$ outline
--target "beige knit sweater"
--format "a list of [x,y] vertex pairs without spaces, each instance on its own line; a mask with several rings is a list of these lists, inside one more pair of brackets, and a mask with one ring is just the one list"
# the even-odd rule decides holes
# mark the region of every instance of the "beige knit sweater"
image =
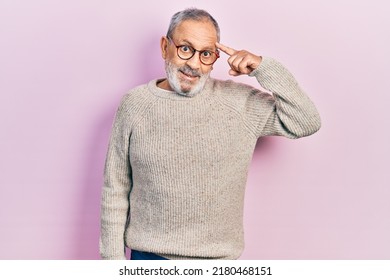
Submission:
[[115,118],[106,161],[102,195],[100,252],[103,259],[125,259],[124,247],[155,253],[168,258],[179,259],[238,259],[244,247],[243,230],[243,202],[248,169],[257,139],[267,135],[280,135],[290,138],[298,138],[312,134],[320,128],[320,117],[314,105],[302,91],[293,77],[280,63],[271,58],[264,57],[259,67],[251,73],[263,87],[274,94],[270,95],[250,86],[230,81],[208,80],[203,91],[193,97],[187,97],[157,87],[157,79],[134,89],[124,96]]

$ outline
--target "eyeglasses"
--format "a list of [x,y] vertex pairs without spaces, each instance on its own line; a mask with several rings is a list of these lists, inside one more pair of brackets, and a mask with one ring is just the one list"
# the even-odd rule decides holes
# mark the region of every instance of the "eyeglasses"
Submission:
[[195,54],[197,52],[199,52],[199,58],[201,62],[205,65],[212,65],[219,57],[219,52],[218,50],[215,52],[207,50],[203,50],[199,51],[188,45],[181,45],[177,46],[170,37],[167,37],[175,46],[177,49],[177,53],[178,57],[184,60],[188,60],[192,58]]

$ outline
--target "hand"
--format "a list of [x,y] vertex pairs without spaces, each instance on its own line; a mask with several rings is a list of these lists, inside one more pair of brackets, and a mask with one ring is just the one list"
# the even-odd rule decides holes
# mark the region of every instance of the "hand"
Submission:
[[230,56],[227,61],[230,67],[229,74],[233,76],[238,76],[244,74],[249,74],[259,66],[261,62],[262,58],[261,56],[257,56],[245,50],[238,51],[234,49],[221,44],[217,42],[216,47],[223,52]]

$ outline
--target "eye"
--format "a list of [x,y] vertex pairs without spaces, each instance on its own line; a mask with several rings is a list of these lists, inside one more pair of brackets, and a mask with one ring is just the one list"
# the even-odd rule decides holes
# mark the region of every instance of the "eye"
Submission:
[[182,46],[180,46],[180,51],[184,53],[192,53],[193,51],[193,50],[190,46],[184,45]]
[[208,50],[204,51],[203,50],[202,55],[203,57],[207,58],[211,57],[213,53],[210,51],[206,51]]

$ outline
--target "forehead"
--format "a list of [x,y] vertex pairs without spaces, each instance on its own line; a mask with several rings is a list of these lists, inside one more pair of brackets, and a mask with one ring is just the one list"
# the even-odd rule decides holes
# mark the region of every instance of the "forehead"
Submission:
[[208,20],[197,21],[191,20],[185,20],[178,25],[175,29],[173,33],[174,38],[180,43],[187,42],[191,43],[195,48],[201,49],[206,47],[210,47],[214,48],[217,41],[217,33],[215,28],[213,24]]

